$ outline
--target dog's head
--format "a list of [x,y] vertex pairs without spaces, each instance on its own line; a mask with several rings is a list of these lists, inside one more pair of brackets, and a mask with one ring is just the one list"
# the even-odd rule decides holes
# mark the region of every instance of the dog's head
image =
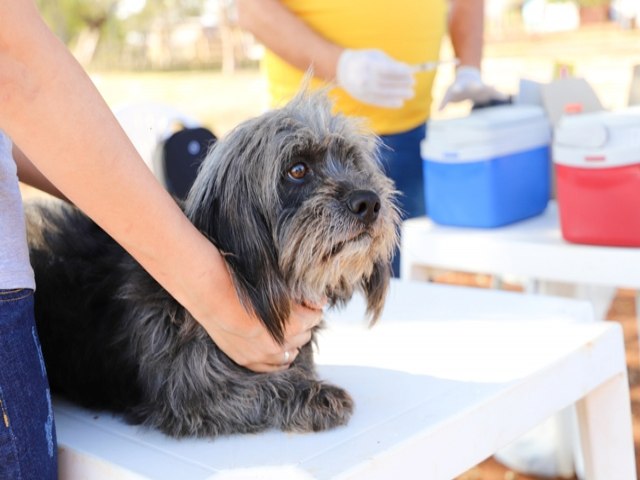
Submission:
[[353,119],[331,114],[331,105],[324,95],[302,93],[283,108],[274,110],[241,124],[215,145],[204,162],[187,200],[186,211],[193,223],[210,238],[225,255],[242,299],[259,316],[276,339],[281,340],[292,302],[321,302],[326,297],[332,306],[347,301],[357,289],[366,296],[371,321],[375,321],[381,312],[390,277],[390,260],[397,243],[399,220],[393,183],[383,174],[377,158],[378,140]]

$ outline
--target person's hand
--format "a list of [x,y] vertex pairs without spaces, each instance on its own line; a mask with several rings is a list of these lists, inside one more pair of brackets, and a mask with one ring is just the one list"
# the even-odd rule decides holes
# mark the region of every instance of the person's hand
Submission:
[[414,96],[414,84],[413,71],[409,65],[395,60],[380,50],[354,50],[346,49],[341,54],[338,61],[336,74],[337,84],[355,99],[367,104],[381,107],[394,108],[400,108],[406,100]]
[[441,111],[450,102],[457,102],[465,100],[470,100],[477,104],[489,103],[492,100],[506,100],[507,96],[489,85],[483,82],[479,69],[469,66],[461,66],[457,68],[455,80],[447,90],[439,108]]
[[310,341],[313,329],[321,323],[323,316],[322,305],[308,305],[292,304],[291,311],[284,334],[284,341],[282,345],[276,342],[258,318],[246,311],[234,295],[235,302],[230,302],[235,314],[227,310],[222,318],[213,324],[208,322],[207,331],[220,349],[237,364],[253,371],[266,373],[286,370],[296,358],[300,349]]

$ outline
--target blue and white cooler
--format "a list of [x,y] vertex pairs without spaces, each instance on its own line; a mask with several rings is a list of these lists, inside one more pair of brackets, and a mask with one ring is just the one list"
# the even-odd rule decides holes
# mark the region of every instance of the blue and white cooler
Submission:
[[550,196],[551,172],[550,150],[551,126],[542,107],[530,105],[508,105],[477,110],[465,117],[452,119],[430,121],[427,132],[427,138],[422,145],[422,156],[424,164],[424,179],[428,216],[438,224],[455,226],[489,228],[502,226],[540,214],[545,210]]

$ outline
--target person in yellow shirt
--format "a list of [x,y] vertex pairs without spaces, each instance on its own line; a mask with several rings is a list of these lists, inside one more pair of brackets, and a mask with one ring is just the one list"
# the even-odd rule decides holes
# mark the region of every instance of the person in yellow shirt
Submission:
[[[483,38],[484,0],[399,0],[395,2],[378,0],[237,0],[240,26],[254,35],[267,49],[263,63],[266,74],[271,105],[276,106],[290,100],[299,89],[306,71],[311,67],[315,76],[311,83],[312,89],[330,83],[336,111],[365,118],[374,132],[380,136],[385,147],[381,149],[382,165],[401,193],[400,204],[404,218],[426,215],[426,211],[420,142],[424,139],[432,101],[431,93],[435,72],[421,70],[419,65],[438,60],[442,40],[448,28],[454,51],[459,62],[454,83],[447,91],[440,107],[451,101],[471,100],[476,103],[485,103],[503,96],[483,82],[480,73]],[[393,271],[398,275],[400,258],[396,255]]]

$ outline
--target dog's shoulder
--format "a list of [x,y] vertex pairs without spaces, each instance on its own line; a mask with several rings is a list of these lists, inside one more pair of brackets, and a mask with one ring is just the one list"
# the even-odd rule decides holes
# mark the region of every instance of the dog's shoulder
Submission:
[[25,217],[28,243],[31,257],[33,262],[38,252],[43,252],[49,257],[74,261],[78,259],[95,259],[104,258],[106,252],[110,252],[109,256],[121,255],[121,247],[100,227],[79,209],[67,202],[55,199],[38,200],[25,202]]

